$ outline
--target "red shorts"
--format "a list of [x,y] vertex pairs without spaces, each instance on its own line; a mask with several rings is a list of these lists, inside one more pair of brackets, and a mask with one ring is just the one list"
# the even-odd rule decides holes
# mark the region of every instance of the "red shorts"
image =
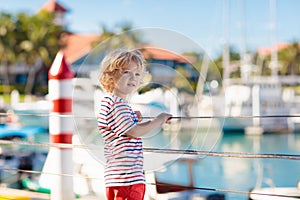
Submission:
[[145,184],[133,184],[135,185],[125,186],[120,186],[106,187],[106,192],[107,200],[142,200],[144,199],[145,191]]

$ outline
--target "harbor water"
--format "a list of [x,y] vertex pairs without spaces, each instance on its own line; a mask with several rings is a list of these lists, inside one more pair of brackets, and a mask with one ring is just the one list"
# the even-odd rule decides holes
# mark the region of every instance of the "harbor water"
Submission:
[[[297,187],[297,184],[300,180],[300,161],[283,158],[240,158],[221,156],[208,156],[203,155],[192,158],[197,159],[193,164],[193,171],[194,187],[199,188],[206,189],[224,193],[227,199],[245,200],[248,199],[248,192],[255,187],[268,187],[272,186],[279,187]],[[254,154],[279,154],[300,155],[300,133],[272,134],[266,134],[259,136],[249,136],[242,133],[227,133],[225,134],[218,132],[205,133],[205,137],[201,132],[192,132],[189,130],[182,130],[176,132],[174,138],[174,132],[163,131],[159,131],[144,138],[144,148],[170,149],[174,147],[181,150],[192,149],[200,151],[220,152]],[[158,181],[184,185],[188,183],[188,171],[187,166],[179,162],[170,162],[162,169],[158,169],[155,172]],[[48,141],[48,134],[45,133],[41,135],[37,135],[33,142],[43,143]],[[45,147],[29,147],[34,151],[48,151]],[[33,169],[37,171],[43,170],[40,162],[39,167]],[[185,157],[183,155],[177,155],[175,158]],[[5,180],[2,180],[2,184],[5,184]],[[28,148],[23,145],[22,148]],[[92,134],[96,134],[94,130]]]
[[[223,157],[203,156],[198,161],[193,164],[193,170],[195,187],[211,190],[225,192],[226,199],[244,200],[248,199],[248,192],[255,187],[297,187],[297,184],[300,180],[300,161],[278,158],[237,158]],[[286,154],[297,155],[299,159],[300,151],[300,133],[284,134],[267,134],[259,136],[248,136],[242,133],[228,133],[222,135],[216,146],[211,150],[214,152],[229,152],[250,154]],[[158,178],[162,181],[177,183],[183,185],[188,183],[188,174],[183,172],[188,168],[181,163],[174,163],[168,166],[165,172],[157,173]],[[187,134],[183,132],[180,134]]]

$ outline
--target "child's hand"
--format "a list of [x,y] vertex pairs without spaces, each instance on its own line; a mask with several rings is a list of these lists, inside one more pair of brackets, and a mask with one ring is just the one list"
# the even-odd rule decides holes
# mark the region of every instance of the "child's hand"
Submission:
[[161,114],[157,116],[157,118],[162,120],[162,123],[166,123],[170,120],[172,119],[172,115],[168,113],[161,113]]
[[141,122],[143,119],[142,115],[140,111],[135,111],[136,114],[138,119],[138,122]]
[[172,114],[169,118],[168,116],[166,123],[168,123],[172,118]]

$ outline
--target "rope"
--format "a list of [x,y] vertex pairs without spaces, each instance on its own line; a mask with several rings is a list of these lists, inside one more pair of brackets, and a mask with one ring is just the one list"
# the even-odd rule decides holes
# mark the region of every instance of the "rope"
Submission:
[[[223,118],[282,118],[287,118],[300,117],[300,115],[257,115],[259,116],[256,115],[252,116],[176,116],[171,118],[174,119],[206,119]],[[146,119],[148,118],[150,119],[155,117],[142,117]]]
[[[181,188],[189,189],[192,190],[192,189],[196,190],[200,190],[211,191],[223,193],[231,193],[247,195],[253,194],[258,195],[270,196],[277,197],[283,197],[296,198],[300,199],[300,196],[280,195],[282,194],[270,194],[254,192],[243,191],[231,190],[220,189],[212,188],[199,187],[185,186],[179,186]],[[171,186],[167,184],[161,183],[146,183],[146,184],[158,186],[178,187],[178,186]]]
[[[209,151],[187,150],[168,149],[150,148],[143,148],[144,153],[145,152],[159,153],[170,154],[174,154],[195,155],[207,156],[218,157],[241,158],[264,158],[264,159],[268,158],[277,159],[296,160],[300,160],[300,155],[296,154],[254,154],[243,152],[215,152]],[[46,143],[28,142],[18,141],[0,140],[0,144],[10,145],[14,145],[16,144],[20,145],[37,146],[47,147],[66,148],[78,148],[90,150],[99,150],[102,148],[98,147],[89,147],[86,145],[62,144],[64,143]]]
[[182,150],[168,149],[148,148],[143,148],[144,152],[162,153],[171,154],[179,154],[196,155],[209,156],[216,157],[220,157],[239,158],[266,158],[279,159],[296,160],[300,160],[300,155],[296,154],[292,155],[293,154],[256,154],[237,152],[215,152],[207,151],[187,150]]
[[[173,116],[172,119],[205,119],[224,118],[295,118],[299,117],[300,119],[300,115],[255,115],[235,116],[226,116],[217,115],[213,116]],[[77,116],[74,114],[62,114],[50,113],[52,114],[46,113],[37,113],[31,114],[27,113],[14,113],[14,115],[19,116],[30,116],[47,117],[51,116],[62,117],[84,118],[89,119],[96,119],[96,116]],[[148,119],[152,119],[156,117],[151,116],[144,116],[141,118]],[[0,113],[0,116],[7,116],[12,114],[5,113],[1,112],[3,113]]]

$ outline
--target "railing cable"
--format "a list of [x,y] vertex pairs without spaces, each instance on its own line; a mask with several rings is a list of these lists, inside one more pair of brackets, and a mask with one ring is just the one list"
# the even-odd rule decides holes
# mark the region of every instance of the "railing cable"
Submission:
[[[249,194],[256,195],[268,196],[279,197],[292,198],[296,198],[300,199],[300,197],[298,196],[292,195],[272,194],[263,193],[257,192],[246,191],[232,190],[223,189],[213,188],[202,187],[188,186],[178,185],[174,186],[164,183],[154,183],[146,182],[147,185],[158,186],[163,186],[172,188],[173,187],[186,189],[193,190],[198,190],[211,191],[223,193],[229,193],[247,195],[251,195]],[[46,172],[31,170],[25,170],[13,168],[0,168],[0,170],[15,171],[19,172],[20,173],[42,174],[54,175],[58,176],[77,177],[81,177],[80,173],[78,174],[64,174],[58,173]],[[100,180],[99,178],[93,177],[89,177],[85,175],[84,174],[84,178],[88,180]]]
[[[173,116],[172,119],[202,119],[227,118],[300,118],[300,115],[250,115],[236,116],[214,115],[212,116]],[[75,114],[69,114],[43,113],[15,113],[12,115],[21,116],[28,116],[47,117],[55,116],[58,117],[64,117],[81,118],[92,119],[96,119],[96,116],[79,116]],[[156,117],[152,116],[144,116],[141,118],[146,119],[152,119]],[[8,113],[2,113],[4,112],[0,113],[0,116],[8,116],[12,114]]]
[[[188,150],[170,149],[150,148],[144,147],[143,150],[144,152],[157,153],[169,154],[190,155],[206,156],[219,157],[240,158],[265,158],[295,160],[300,160],[300,154],[265,154],[267,153],[261,154],[255,154],[244,152],[216,152],[210,151]],[[68,148],[77,148],[91,150],[99,150],[103,148],[101,147],[93,147],[86,145],[67,144],[59,143],[40,143],[34,142],[16,141],[4,140],[0,140],[0,144],[11,145],[19,144],[17,145],[38,146],[47,147]]]

